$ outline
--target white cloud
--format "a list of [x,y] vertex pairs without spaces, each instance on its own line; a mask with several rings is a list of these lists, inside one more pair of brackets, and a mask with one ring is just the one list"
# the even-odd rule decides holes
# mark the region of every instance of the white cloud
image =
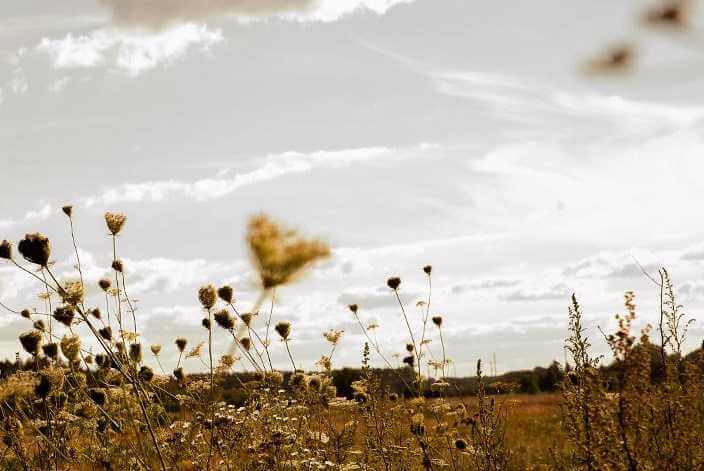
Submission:
[[161,32],[152,33],[132,31],[128,32],[111,29],[98,29],[86,35],[75,36],[70,33],[60,39],[43,38],[35,50],[48,55],[56,69],[77,68],[89,68],[103,65],[116,68],[133,77],[161,65],[169,65],[180,59],[192,48],[197,48],[202,51],[209,51],[211,47],[223,41],[222,29],[211,30],[206,26],[189,23]]
[[49,86],[49,90],[55,93],[58,93],[64,90],[68,85],[72,77],[66,76],[56,80]]
[[386,14],[388,10],[399,4],[407,3],[411,3],[415,0],[322,0],[317,8],[310,13],[300,15],[302,19],[329,22],[336,21],[348,14],[364,10],[373,12],[380,15]]
[[10,90],[17,95],[21,95],[27,92],[29,88],[29,83],[27,77],[24,72],[22,68],[18,68],[13,71],[13,76],[8,85]]
[[35,222],[42,221],[46,219],[53,214],[53,209],[51,205],[45,203],[40,209],[28,211],[24,216],[19,219],[4,219],[0,220],[0,228],[7,228],[12,227],[19,224]]

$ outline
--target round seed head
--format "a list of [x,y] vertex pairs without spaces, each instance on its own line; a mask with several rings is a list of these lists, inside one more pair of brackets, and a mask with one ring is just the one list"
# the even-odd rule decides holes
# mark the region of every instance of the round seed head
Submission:
[[12,258],[12,247],[11,243],[7,240],[3,240],[0,244],[0,258],[4,259],[8,259],[8,260]]
[[100,388],[88,388],[88,395],[97,405],[102,406],[105,404],[107,397],[104,389]]
[[248,337],[244,337],[240,339],[240,343],[242,346],[246,351],[249,351],[251,347],[251,339]]
[[408,366],[412,368],[414,366],[415,362],[415,357],[411,355],[410,355],[403,358],[403,363],[407,364]]
[[308,385],[309,389],[311,389],[315,391],[319,391],[321,387],[322,383],[321,377],[317,375],[313,375],[308,378]]
[[154,344],[150,346],[151,352],[156,356],[158,356],[161,350],[161,345],[159,344]]
[[43,267],[47,266],[51,252],[51,245],[49,239],[45,236],[39,233],[35,233],[31,234],[26,234],[24,238],[18,243],[18,250],[27,261],[34,263]]
[[98,283],[100,288],[104,291],[107,291],[111,286],[111,280],[107,278],[101,278]]
[[46,327],[44,322],[42,321],[44,320],[39,319],[33,323],[33,327],[37,330],[44,332]]
[[112,330],[110,326],[106,326],[106,327],[99,329],[99,333],[102,338],[108,341],[112,340]]
[[248,327],[251,325],[251,322],[253,318],[253,314],[251,313],[243,313],[240,317],[244,324]]
[[98,366],[102,368],[106,368],[110,366],[110,361],[109,357],[105,354],[100,353],[95,356],[95,361]]
[[53,343],[49,343],[42,346],[42,350],[44,354],[48,357],[52,359],[56,359],[58,356],[58,346],[56,343],[52,342]]
[[74,361],[78,360],[80,352],[81,341],[78,335],[63,336],[60,343],[61,350],[64,356],[70,361]]
[[387,286],[393,290],[397,290],[401,283],[401,279],[398,277],[392,277],[387,280]]
[[202,306],[206,309],[211,309],[215,305],[217,298],[217,293],[215,288],[211,285],[207,285],[200,288],[198,292],[198,298]]
[[62,210],[65,215],[70,218],[72,217],[72,212],[73,206],[71,205],[66,205],[62,207]]
[[290,322],[286,321],[281,321],[276,324],[275,328],[276,332],[280,335],[283,340],[287,340],[290,335],[291,331],[291,326]]
[[72,305],[76,305],[83,302],[85,293],[83,283],[78,280],[73,280],[64,283],[64,287],[61,293],[64,303],[65,302]]
[[84,362],[88,365],[93,364],[94,360],[93,355],[89,354],[84,357]]
[[37,330],[33,330],[20,334],[19,339],[22,346],[26,352],[32,355],[36,356],[39,352],[39,348],[42,341],[42,337],[41,333]]
[[174,370],[173,373],[174,376],[178,382],[184,382],[186,378],[186,374],[182,366]]
[[139,343],[132,343],[129,347],[129,355],[131,360],[136,363],[141,363],[142,359],[143,359],[142,352],[142,345]]
[[127,218],[124,214],[117,213],[105,212],[105,218],[106,224],[109,231],[112,235],[117,235],[122,229]]
[[20,313],[20,315],[24,318],[30,319],[31,318],[31,314],[29,310],[27,309],[23,309]]
[[42,374],[40,377],[39,381],[35,387],[34,391],[36,395],[40,398],[46,398],[49,394],[51,390],[51,383],[49,379],[46,375]]
[[229,330],[233,329],[235,325],[234,319],[227,310],[224,309],[219,311],[214,314],[214,318],[217,324],[224,329]]
[[95,308],[90,311],[90,314],[97,319],[101,319],[102,315],[102,314],[99,308]]
[[203,318],[201,323],[203,327],[207,330],[210,330],[211,326],[211,323],[209,319],[207,318]]
[[117,272],[122,273],[124,269],[124,266],[122,261],[120,260],[114,260],[111,265],[112,269],[116,271]]
[[407,343],[405,347],[408,352],[411,353],[414,351],[414,345],[410,343]]
[[73,307],[66,305],[64,306],[60,306],[55,309],[53,316],[54,319],[68,327],[70,327],[74,318],[75,314]]
[[434,316],[433,318],[432,316],[432,321],[436,326],[440,327],[442,326],[443,318],[440,316]]
[[348,307],[351,312],[356,314],[358,311],[358,305],[356,304],[352,304],[348,305]]
[[138,375],[141,380],[146,382],[150,382],[153,378],[154,377],[154,373],[152,369],[150,367],[146,366],[142,366],[139,371]]
[[180,352],[183,352],[185,349],[187,345],[187,339],[183,338],[184,337],[180,337],[175,340],[175,343]]
[[431,265],[427,265],[423,267],[423,271],[428,275],[430,275],[432,271],[432,267]]
[[217,293],[221,300],[222,300],[228,304],[232,302],[233,298],[234,291],[232,287],[228,285],[226,285],[219,288],[218,287]]

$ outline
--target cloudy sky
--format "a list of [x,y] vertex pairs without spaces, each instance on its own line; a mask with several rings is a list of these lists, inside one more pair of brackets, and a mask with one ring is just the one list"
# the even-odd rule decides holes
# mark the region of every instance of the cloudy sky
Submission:
[[[639,23],[645,2],[537,0],[532,2],[447,0],[69,0],[51,3],[27,0],[0,4],[0,239],[18,240],[25,232],[42,231],[52,239],[57,270],[67,279],[75,275],[71,243],[61,205],[73,204],[82,261],[90,281],[107,274],[112,250],[101,215],[107,210],[127,213],[129,221],[119,242],[145,343],[164,343],[164,363],[175,363],[174,337],[184,335],[194,344],[205,338],[195,290],[204,282],[232,283],[243,311],[258,297],[243,238],[248,216],[261,210],[332,245],[335,255],[301,282],[279,290],[273,318],[294,321],[292,348],[298,362],[308,369],[326,349],[321,333],[332,327],[346,330],[335,360],[337,366],[360,363],[362,336],[344,305],[356,302],[365,321],[380,323],[379,339],[388,354],[401,351],[407,339],[398,308],[384,281],[393,274],[402,277],[401,295],[416,326],[421,316],[414,304],[428,295],[422,265],[433,264],[432,313],[444,315],[448,350],[460,374],[469,373],[475,360],[496,354],[499,372],[562,360],[569,294],[579,294],[597,350],[605,350],[595,327],[611,328],[625,290],[637,290],[641,324],[656,321],[656,290],[634,261],[655,274],[662,264],[670,269],[688,313],[695,317],[704,305],[703,136],[702,61],[697,33],[653,31]],[[628,73],[593,76],[583,73],[583,64],[610,45],[625,42],[636,45],[636,66]],[[7,264],[0,266],[0,301],[13,308],[40,307],[37,285]],[[1,320],[0,354],[11,355],[20,348],[15,336],[30,325],[7,312]],[[274,361],[286,367],[285,351],[276,343]],[[703,331],[698,321],[691,333],[691,344],[699,343]],[[227,351],[227,337],[218,331],[217,349]],[[196,371],[201,365],[191,359],[185,367]]]

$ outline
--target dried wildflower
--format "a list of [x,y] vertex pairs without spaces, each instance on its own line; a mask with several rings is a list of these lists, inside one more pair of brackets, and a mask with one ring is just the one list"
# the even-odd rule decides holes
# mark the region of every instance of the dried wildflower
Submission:
[[53,314],[54,319],[68,327],[70,327],[75,315],[74,308],[71,306],[65,305],[67,306],[60,306],[56,308]]
[[102,406],[106,403],[107,396],[104,389],[100,388],[88,388],[88,395],[97,405]]
[[414,345],[410,343],[407,343],[405,347],[406,351],[410,353],[412,353],[414,350]]
[[423,271],[428,275],[430,275],[432,271],[432,267],[431,265],[427,265],[423,267]]
[[26,352],[34,356],[38,355],[40,346],[42,341],[42,337],[41,333],[37,330],[33,330],[20,334],[19,339],[22,346]]
[[211,284],[199,288],[198,293],[198,298],[201,304],[204,308],[208,310],[212,308],[215,304],[217,299],[217,291]]
[[72,305],[76,305],[83,302],[85,293],[83,283],[78,280],[72,280],[64,283],[64,288],[61,292],[64,303],[65,302]]
[[425,427],[424,422],[425,418],[423,414],[419,412],[420,413],[414,414],[411,418],[411,422],[410,427],[411,433],[417,436],[421,436],[425,434]]
[[101,278],[98,282],[99,287],[104,291],[107,291],[112,285],[112,283],[110,279],[106,278]]
[[299,372],[295,372],[290,378],[289,382],[292,388],[297,389],[303,389],[307,387],[307,378],[305,374]]
[[122,273],[124,269],[124,266],[122,261],[120,260],[114,260],[111,264],[112,269],[116,271],[117,272]]
[[27,261],[34,263],[43,267],[47,266],[51,252],[51,245],[49,239],[45,236],[39,233],[35,233],[31,234],[26,234],[24,238],[18,243],[18,250]]
[[61,350],[64,356],[70,361],[76,361],[78,358],[80,353],[81,341],[78,335],[68,335],[61,338],[60,344]]
[[[158,356],[161,350],[161,345],[159,344],[154,344],[150,346],[150,348],[151,352],[156,356]],[[184,347],[185,349],[185,346]]]
[[251,313],[243,313],[240,317],[240,318],[244,324],[248,327],[250,327],[252,319],[253,319],[253,314]]
[[139,379],[146,382],[150,382],[153,378],[154,377],[154,373],[152,369],[150,367],[146,366],[142,366],[139,371],[138,374]]
[[308,388],[316,392],[320,390],[322,384],[322,380],[320,376],[316,375],[313,375],[308,378]]
[[356,314],[358,311],[358,305],[356,304],[352,304],[348,305],[348,307],[351,312]]
[[205,341],[201,341],[194,347],[191,350],[186,356],[186,358],[196,358],[201,356],[202,355],[202,351],[205,345]]
[[45,324],[43,320],[39,319],[33,323],[33,327],[37,330],[44,332],[46,328]]
[[401,283],[401,279],[398,277],[392,277],[387,280],[387,286],[393,290],[397,290]]
[[47,397],[51,391],[51,383],[49,379],[46,375],[42,374],[40,377],[39,381],[35,387],[34,392],[38,397],[43,399]]
[[320,367],[323,370],[327,371],[331,370],[332,366],[332,365],[330,357],[326,356],[321,356],[321,357],[317,362],[316,360],[316,365]]
[[275,326],[275,331],[280,335],[283,340],[287,340],[290,335],[291,331],[291,323],[287,321],[279,321]]
[[105,220],[107,227],[109,231],[112,235],[117,235],[122,229],[127,218],[124,214],[107,212],[105,214]]
[[248,337],[244,337],[239,340],[239,341],[242,347],[247,351],[249,351],[251,347],[251,339]]
[[316,240],[307,240],[298,235],[296,231],[285,229],[273,221],[267,216],[262,214],[252,217],[249,222],[247,240],[252,258],[264,288],[268,289],[291,281],[300,274],[315,261],[325,258],[330,255],[330,249],[324,242]]
[[234,291],[232,287],[228,285],[226,285],[219,288],[218,287],[217,293],[220,298],[220,299],[229,304],[232,303]]
[[173,372],[173,374],[177,381],[181,383],[185,382],[186,376],[186,374],[182,366],[178,368],[176,368]]
[[71,205],[66,205],[62,207],[62,211],[67,217],[71,218],[72,216],[72,212],[73,206]]
[[112,340],[112,330],[110,326],[107,326],[98,330],[99,333],[102,338],[109,341]]
[[219,361],[220,367],[222,369],[231,369],[235,362],[235,358],[231,355],[222,355]]
[[434,316],[433,318],[432,316],[432,321],[436,326],[441,327],[442,325],[443,320],[442,316]]
[[379,327],[378,323],[372,322],[367,326],[367,330],[371,331],[379,328]]
[[180,337],[175,340],[175,343],[180,352],[183,352],[185,349],[187,345],[187,339],[183,338],[184,337]]
[[323,333],[323,337],[330,343],[333,345],[337,345],[344,332],[343,330],[338,330],[332,329],[328,331]]
[[89,312],[93,317],[97,319],[101,319],[102,315],[102,314],[99,308],[95,308],[89,311]]
[[56,359],[58,355],[58,346],[56,343],[52,342],[53,343],[49,343],[42,346],[42,347],[43,354],[52,359]]
[[0,244],[0,258],[10,260],[12,257],[12,247],[11,243],[7,240],[3,240]]
[[95,361],[98,366],[102,368],[107,368],[111,366],[111,361],[109,357],[105,354],[97,354],[95,357]]
[[443,381],[437,381],[431,385],[431,391],[436,392],[442,392],[447,390],[450,386],[451,385],[447,382]]
[[27,309],[23,309],[20,313],[21,317],[29,319],[31,318],[31,312]]
[[132,361],[136,363],[141,363],[143,358],[142,351],[142,345],[139,343],[131,343],[129,347],[129,356]]
[[463,439],[459,438],[455,440],[455,446],[457,450],[463,451],[467,449],[467,442]]
[[415,361],[415,357],[411,355],[404,357],[402,361],[410,367],[414,367]]
[[280,384],[283,382],[284,378],[282,373],[278,371],[272,371],[266,373],[266,377],[271,383],[276,384]]
[[201,322],[201,324],[206,330],[210,330],[211,328],[211,323],[210,319],[206,318],[203,318]]
[[229,330],[233,329],[235,325],[234,319],[229,313],[226,309],[224,309],[219,311],[214,314],[214,318],[217,324],[224,329]]
[[93,364],[93,363],[94,360],[93,355],[89,354],[84,357],[84,362],[88,365]]

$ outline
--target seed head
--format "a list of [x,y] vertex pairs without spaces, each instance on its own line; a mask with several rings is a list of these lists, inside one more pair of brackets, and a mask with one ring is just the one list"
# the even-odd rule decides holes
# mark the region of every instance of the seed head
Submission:
[[51,252],[51,245],[49,239],[45,236],[39,233],[35,233],[31,234],[26,234],[24,238],[18,243],[18,250],[27,261],[34,263],[43,267],[47,266]]
[[22,346],[26,352],[32,355],[36,356],[39,352],[39,348],[42,341],[42,337],[41,333],[37,330],[32,330],[27,332],[20,334],[19,339]]
[[411,353],[414,351],[414,345],[410,343],[407,343],[405,347],[408,352]]
[[117,213],[105,212],[105,218],[106,224],[109,231],[113,236],[118,234],[121,230],[127,218],[124,214]]
[[41,374],[39,381],[35,387],[34,391],[37,396],[42,399],[46,398],[49,394],[51,390],[51,383],[47,375]]
[[151,352],[156,356],[158,356],[161,350],[161,345],[159,344],[154,344],[150,346]]
[[37,330],[44,332],[46,327],[44,322],[42,321],[44,320],[39,319],[33,323],[33,327]]
[[224,329],[229,330],[233,329],[235,325],[235,322],[233,318],[226,309],[224,309],[219,311],[214,314],[214,318],[217,324]]
[[358,305],[356,304],[352,304],[348,305],[348,307],[351,312],[356,314],[358,311]]
[[459,438],[455,440],[455,446],[458,450],[463,451],[467,448],[467,442],[463,439]]
[[409,367],[413,368],[415,363],[415,357],[411,355],[410,355],[403,358],[403,363],[407,364]]
[[209,319],[207,318],[203,318],[201,323],[203,327],[207,330],[210,330],[211,326],[211,323]]
[[150,367],[146,366],[142,366],[138,372],[138,376],[142,381],[149,382],[153,379],[154,375],[153,371]]
[[111,365],[111,361],[109,357],[105,354],[100,354],[95,355],[95,361],[98,366],[102,368],[107,368]]
[[141,362],[143,358],[142,351],[142,347],[141,343],[132,343],[129,347],[129,356],[132,361],[136,363],[141,363]]
[[64,283],[63,291],[61,291],[63,301],[74,306],[83,302],[85,293],[83,283],[78,280],[72,280]]
[[228,285],[226,285],[219,288],[218,287],[217,293],[220,298],[220,299],[229,304],[231,303],[233,299],[233,295],[234,291],[232,287]]
[[180,352],[183,352],[185,349],[187,345],[187,339],[183,338],[184,337],[180,337],[175,340],[175,343]]
[[89,396],[97,405],[102,406],[106,403],[107,396],[104,389],[100,388],[89,388],[88,391]]
[[65,215],[70,218],[72,217],[72,212],[73,206],[71,205],[66,205],[62,207],[62,210]]
[[31,312],[27,309],[23,309],[20,313],[20,314],[23,318],[30,319],[31,317]]
[[70,361],[76,361],[78,358],[80,353],[81,341],[78,335],[63,336],[60,343],[61,350],[64,356]]
[[281,321],[276,324],[275,328],[276,332],[280,335],[283,340],[287,340],[290,335],[291,331],[291,323],[287,321]]
[[106,327],[99,329],[99,333],[102,338],[108,341],[112,340],[112,330],[110,326],[106,326]]
[[314,391],[319,391],[321,387],[322,383],[321,377],[317,375],[313,375],[308,378],[308,388],[313,390]]
[[443,320],[442,316],[434,316],[433,318],[432,316],[432,321],[436,326],[441,327],[442,325]]
[[247,351],[249,351],[251,347],[251,339],[248,337],[244,337],[239,340],[239,341],[243,348]]
[[99,308],[95,308],[90,311],[90,314],[97,319],[101,319],[102,315],[102,314]]
[[248,327],[251,325],[252,317],[253,319],[253,314],[251,313],[243,313],[240,317],[244,324]]
[[0,258],[4,259],[8,259],[8,260],[12,258],[12,247],[11,243],[7,240],[3,240],[0,244]]
[[94,359],[92,355],[90,354],[89,354],[84,357],[84,360],[87,365],[92,364],[93,364]]
[[60,306],[55,309],[53,316],[54,319],[68,327],[70,327],[72,323],[75,314],[74,310],[72,306],[64,305],[66,306]]
[[117,272],[122,273],[124,269],[124,266],[122,261],[120,260],[114,260],[111,265],[112,269],[116,271]]
[[103,278],[99,280],[98,284],[100,288],[104,291],[107,291],[111,286],[111,280],[107,278]]
[[173,372],[173,374],[177,381],[181,383],[185,382],[186,376],[186,374],[182,366],[178,368],[176,368]]
[[204,308],[209,310],[215,305],[217,298],[217,294],[216,290],[213,286],[209,284],[200,288],[198,292],[198,298],[201,304]]
[[392,277],[387,280],[387,286],[393,290],[397,290],[401,283],[401,279],[398,277]]
[[52,342],[53,343],[49,343],[42,346],[42,350],[44,354],[48,357],[52,359],[56,359],[58,356],[58,346],[56,343]]
[[427,265],[423,267],[423,271],[428,275],[430,275],[432,271],[432,267],[431,265]]

